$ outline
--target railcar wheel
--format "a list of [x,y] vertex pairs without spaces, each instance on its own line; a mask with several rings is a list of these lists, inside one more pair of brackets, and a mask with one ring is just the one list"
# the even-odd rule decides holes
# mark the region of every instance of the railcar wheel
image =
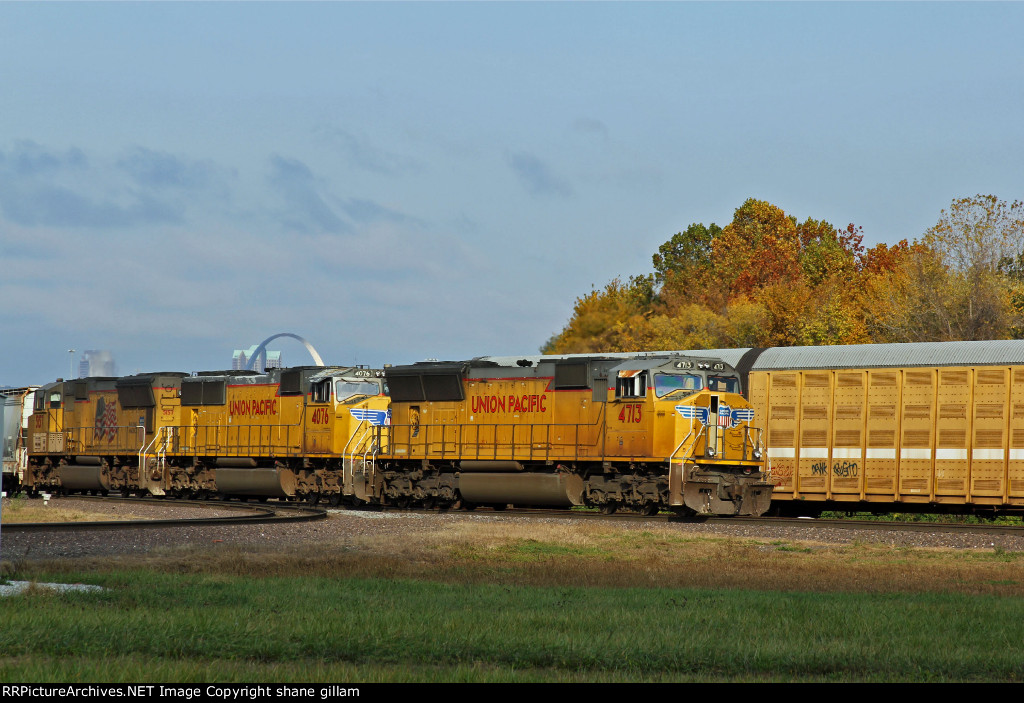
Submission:
[[332,493],[327,497],[328,504],[332,507],[337,507],[341,500],[341,493]]

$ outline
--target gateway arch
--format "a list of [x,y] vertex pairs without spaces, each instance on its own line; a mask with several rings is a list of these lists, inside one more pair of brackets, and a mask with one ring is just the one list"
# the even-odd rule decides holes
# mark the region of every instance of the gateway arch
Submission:
[[292,333],[278,333],[269,337],[259,344],[254,352],[248,359],[245,368],[249,370],[255,369],[256,361],[261,358],[264,366],[266,362],[266,347],[272,341],[281,337],[287,337],[292,338],[302,343],[310,354],[316,366],[323,366],[325,365],[321,357],[312,345],[302,337]]

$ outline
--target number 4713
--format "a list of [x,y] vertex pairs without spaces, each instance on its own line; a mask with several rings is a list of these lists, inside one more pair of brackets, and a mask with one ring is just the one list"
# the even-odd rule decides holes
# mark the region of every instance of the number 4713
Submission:
[[625,423],[637,423],[641,422],[642,412],[642,404],[637,403],[632,405],[632,403],[623,405],[618,416],[619,421]]

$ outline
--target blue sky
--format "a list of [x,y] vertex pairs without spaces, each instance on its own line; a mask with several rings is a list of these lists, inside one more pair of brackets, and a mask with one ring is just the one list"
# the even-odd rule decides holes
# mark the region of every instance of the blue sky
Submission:
[[[121,372],[224,368],[233,351],[278,332],[295,332],[313,343],[328,363],[405,363],[426,358],[532,353],[566,323],[576,297],[617,277],[649,272],[657,246],[693,222],[725,224],[748,196],[768,200],[796,216],[861,225],[868,244],[920,237],[954,198],[988,192],[1010,201],[1024,196],[1024,3],[547,3],[0,3],[0,337],[4,354],[0,385],[38,384],[68,373],[68,349],[112,349]],[[286,364],[310,363],[300,343],[280,341]]]

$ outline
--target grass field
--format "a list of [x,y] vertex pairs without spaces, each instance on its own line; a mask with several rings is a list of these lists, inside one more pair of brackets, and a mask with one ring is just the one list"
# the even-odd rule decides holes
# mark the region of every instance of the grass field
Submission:
[[1018,624],[1024,614],[1024,553],[894,548],[873,543],[833,546],[797,542],[694,537],[665,527],[633,532],[596,525],[465,523],[401,538],[366,537],[326,546],[301,546],[286,552],[232,549],[171,549],[150,555],[142,562],[112,559],[7,565],[14,576],[41,581],[79,581],[105,586],[103,593],[54,593],[41,588],[0,602],[0,680],[5,682],[84,681],[122,682],[612,681],[1015,681],[1024,678],[1024,654]]

